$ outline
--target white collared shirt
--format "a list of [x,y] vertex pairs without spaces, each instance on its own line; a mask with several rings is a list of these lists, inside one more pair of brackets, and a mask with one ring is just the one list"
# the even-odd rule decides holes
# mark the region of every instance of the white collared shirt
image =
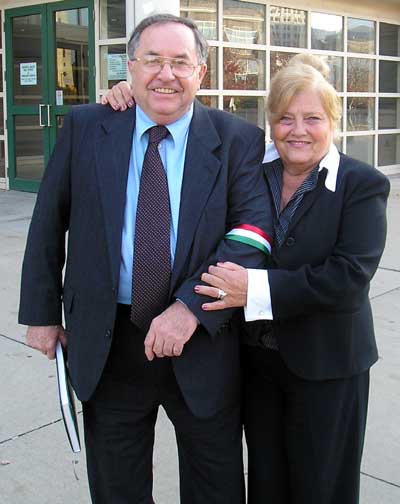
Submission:
[[[265,320],[273,320],[273,316],[270,289],[268,275],[268,270],[247,269],[248,279],[247,302],[244,311],[246,321]],[[324,167],[327,171],[327,175],[325,181],[325,186],[330,192],[335,192],[339,165],[340,161],[340,156],[336,146],[332,143],[326,155],[321,161],[319,165],[319,173]],[[274,143],[269,143],[266,147],[263,163],[271,162],[280,157]]]

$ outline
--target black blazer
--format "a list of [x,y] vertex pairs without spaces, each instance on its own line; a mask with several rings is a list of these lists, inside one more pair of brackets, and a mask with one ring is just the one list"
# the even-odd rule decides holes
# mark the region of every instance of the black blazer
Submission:
[[[91,397],[99,380],[110,349],[116,313],[121,244],[127,177],[135,118],[135,110],[119,113],[109,108],[94,104],[71,108],[43,179],[31,223],[23,267],[19,319],[20,323],[30,325],[61,324],[63,300],[68,343],[68,356],[72,381],[79,398],[84,401]],[[264,150],[264,134],[260,129],[223,112],[207,108],[196,102],[188,139],[181,196],[178,238],[170,291],[171,302],[178,298],[185,302],[202,324],[186,345],[182,356],[173,360],[175,374],[186,399],[195,414],[207,417],[239,394],[238,336],[229,321],[234,311],[207,313],[200,310],[204,299],[194,294],[193,289],[201,273],[218,260],[231,260],[248,266],[263,267],[266,258],[258,249],[236,242],[223,239],[226,232],[239,223],[250,223],[270,233],[271,217],[267,187],[259,166]],[[68,230],[67,251],[64,281],[62,275],[65,257],[65,234]]]
[[[389,181],[381,172],[361,162],[341,154],[336,189],[333,193],[325,187],[326,173],[321,173],[315,190],[306,194],[290,225],[285,242],[279,249],[273,247],[272,254],[273,266],[269,273],[269,279],[274,320],[272,325],[282,357],[290,370],[303,379],[318,380],[351,376],[362,372],[370,367],[378,358],[370,303],[368,297],[371,278],[375,273],[384,248],[386,236],[386,205],[389,192]],[[259,335],[268,330],[268,324],[257,322],[248,324],[246,331],[256,331]],[[263,167],[266,172],[271,164],[267,163]]]

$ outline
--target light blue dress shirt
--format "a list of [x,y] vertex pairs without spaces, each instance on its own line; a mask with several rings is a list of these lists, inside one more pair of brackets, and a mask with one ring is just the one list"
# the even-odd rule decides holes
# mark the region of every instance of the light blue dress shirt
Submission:
[[[135,233],[136,213],[142,167],[148,141],[148,129],[156,124],[136,105],[136,123],[133,135],[126,194],[126,202],[122,237],[120,277],[118,295],[118,303],[131,304],[133,254]],[[160,144],[159,150],[163,164],[167,174],[171,213],[171,226],[170,239],[172,266],[174,259],[177,240],[180,198],[183,176],[186,148],[189,128],[193,113],[193,106],[179,120],[166,126],[170,133]]]

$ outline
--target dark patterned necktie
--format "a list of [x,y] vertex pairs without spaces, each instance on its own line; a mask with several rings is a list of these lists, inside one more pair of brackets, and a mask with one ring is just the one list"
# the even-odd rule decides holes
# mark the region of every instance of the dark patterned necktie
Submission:
[[160,143],[169,133],[165,126],[156,126],[149,129],[149,141],[143,162],[137,208],[134,248],[131,319],[133,323],[146,332],[153,318],[161,313],[167,305],[171,271],[170,236],[170,205],[167,176],[163,166],[158,147]]

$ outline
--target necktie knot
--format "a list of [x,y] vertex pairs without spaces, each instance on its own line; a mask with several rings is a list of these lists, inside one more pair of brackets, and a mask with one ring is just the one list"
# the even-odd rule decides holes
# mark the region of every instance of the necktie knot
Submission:
[[148,129],[149,135],[149,143],[158,145],[169,133],[168,129],[164,126],[162,125],[158,125]]

